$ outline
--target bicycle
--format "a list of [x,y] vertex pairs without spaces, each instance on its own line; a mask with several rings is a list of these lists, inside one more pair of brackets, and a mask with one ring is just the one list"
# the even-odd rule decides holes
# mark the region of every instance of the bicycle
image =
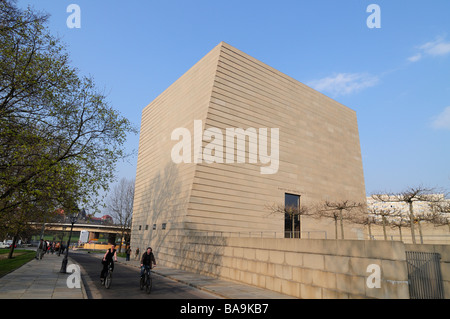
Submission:
[[111,285],[112,281],[112,271],[113,273],[112,267],[112,263],[109,263],[108,266],[108,270],[105,277],[103,282],[106,289],[109,289]]
[[145,286],[146,293],[149,294],[151,293],[152,285],[152,279],[151,272],[149,268],[145,267],[144,274],[140,279],[140,289],[143,290]]

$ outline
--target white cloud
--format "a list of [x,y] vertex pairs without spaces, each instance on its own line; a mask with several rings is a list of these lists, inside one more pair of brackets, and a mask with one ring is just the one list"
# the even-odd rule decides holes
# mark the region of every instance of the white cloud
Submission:
[[413,56],[408,58],[408,61],[412,62],[416,62],[420,60],[421,59],[423,55],[433,56],[433,57],[446,55],[450,53],[450,42],[445,42],[443,38],[442,37],[438,37],[435,41],[431,41],[424,44],[418,47],[420,51],[419,53]]
[[432,126],[433,128],[438,129],[443,129],[450,130],[450,106],[448,107],[446,107],[443,112],[433,119]]
[[315,89],[321,92],[329,93],[335,96],[340,95],[348,95],[362,90],[369,87],[375,86],[379,81],[378,77],[363,73],[340,73],[335,75],[321,79],[312,81],[307,84]]
[[434,56],[436,56],[445,55],[450,53],[450,42],[444,42],[442,38],[439,38],[438,40],[431,42],[429,42],[421,46],[420,49],[424,50],[427,54]]
[[412,62],[416,62],[420,60],[422,58],[422,54],[420,53],[417,54],[409,58],[408,57],[408,61]]

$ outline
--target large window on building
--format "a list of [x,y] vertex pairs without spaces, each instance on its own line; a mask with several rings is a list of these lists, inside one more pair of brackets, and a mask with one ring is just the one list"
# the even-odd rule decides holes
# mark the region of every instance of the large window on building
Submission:
[[300,216],[298,215],[298,211],[300,207],[300,195],[285,193],[285,238],[300,238]]

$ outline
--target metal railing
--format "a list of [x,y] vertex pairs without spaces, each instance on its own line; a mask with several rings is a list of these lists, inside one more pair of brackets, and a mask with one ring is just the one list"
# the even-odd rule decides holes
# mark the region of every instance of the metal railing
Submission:
[[[434,235],[423,235],[422,237],[423,243],[434,243],[438,242],[443,243],[450,243],[450,235],[441,234],[438,234]],[[406,243],[412,243],[412,236],[408,234],[409,235],[403,235],[401,236],[396,234],[392,235],[393,234],[389,234],[386,236],[387,240],[394,241],[402,241]],[[382,234],[376,234],[378,235],[373,235],[368,238],[371,240],[384,240],[384,235]],[[421,240],[419,235],[415,236],[417,243]]]
[[444,299],[444,291],[441,271],[440,266],[440,254],[436,253],[420,252],[406,251],[406,257],[408,274],[409,290],[411,299]]
[[234,237],[257,238],[286,238],[309,239],[327,239],[327,232],[325,231],[287,231],[282,232],[264,231],[233,232],[217,231],[190,231],[189,234],[191,236],[206,237]]

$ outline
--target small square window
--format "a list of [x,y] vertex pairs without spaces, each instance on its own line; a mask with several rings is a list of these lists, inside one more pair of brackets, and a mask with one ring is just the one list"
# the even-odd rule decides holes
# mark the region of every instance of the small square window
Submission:
[[156,224],[153,224],[153,228],[151,229],[156,230],[157,226]]
[[165,230],[166,228],[166,223],[163,223],[162,225],[162,229]]

